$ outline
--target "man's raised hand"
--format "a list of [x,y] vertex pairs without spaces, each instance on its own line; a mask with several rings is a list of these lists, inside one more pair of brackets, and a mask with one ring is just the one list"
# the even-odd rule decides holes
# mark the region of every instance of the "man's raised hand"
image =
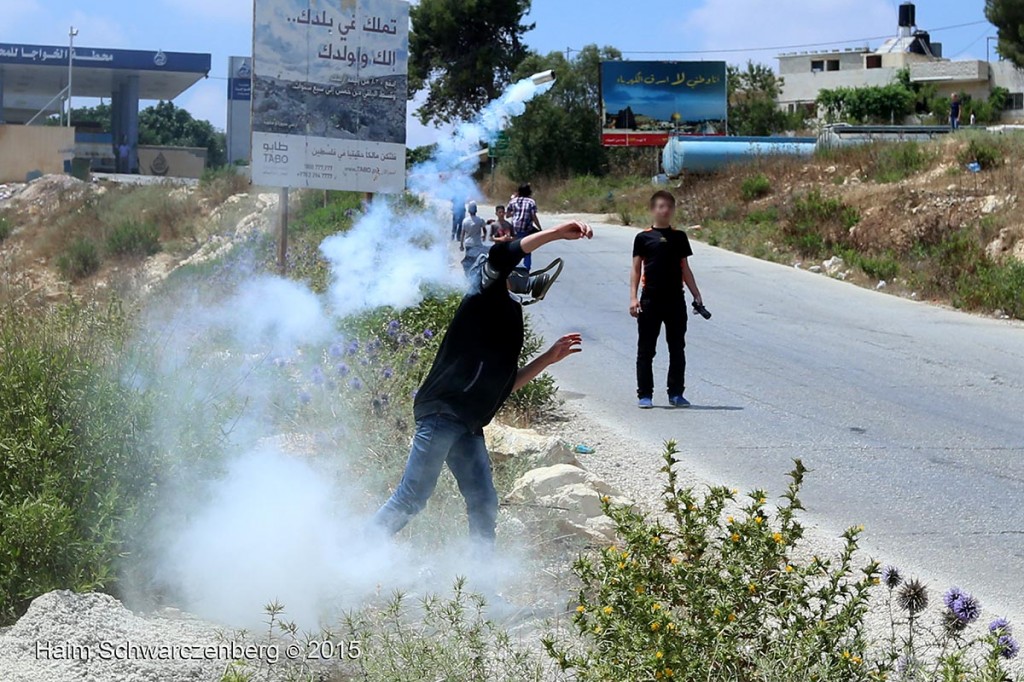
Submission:
[[547,358],[551,364],[559,362],[569,356],[576,353],[581,352],[582,336],[578,333],[571,333],[563,336],[552,345],[546,352]]
[[581,221],[569,221],[556,227],[555,231],[559,234],[560,238],[567,240],[576,240],[584,238],[589,239],[593,238],[593,232],[591,228],[588,224]]

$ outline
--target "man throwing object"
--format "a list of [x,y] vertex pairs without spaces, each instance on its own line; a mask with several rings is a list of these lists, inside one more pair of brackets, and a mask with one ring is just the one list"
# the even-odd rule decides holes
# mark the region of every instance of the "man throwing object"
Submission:
[[523,303],[513,293],[542,299],[555,279],[552,275],[526,276],[515,270],[521,259],[554,240],[592,239],[591,227],[581,222],[568,222],[555,228],[493,245],[471,270],[471,288],[458,309],[442,341],[430,371],[414,400],[416,430],[406,468],[396,491],[374,516],[375,525],[392,535],[401,529],[422,509],[433,492],[443,466],[447,463],[466,502],[471,538],[488,548],[493,547],[498,503],[482,428],[489,423],[512,392],[518,390],[548,367],[581,350],[579,333],[564,336],[520,370],[519,362],[524,340]]

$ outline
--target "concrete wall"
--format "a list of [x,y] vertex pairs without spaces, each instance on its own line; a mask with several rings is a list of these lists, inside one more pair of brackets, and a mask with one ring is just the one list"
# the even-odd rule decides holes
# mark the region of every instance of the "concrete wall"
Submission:
[[[1012,94],[1019,94],[1024,93],[1024,70],[1017,69],[1013,64],[1007,61],[991,62],[991,69],[992,85],[1006,88]],[[1009,122],[1024,122],[1024,109],[1004,111],[1003,120]]]
[[879,68],[815,73],[810,72],[785,75],[782,89],[779,99],[780,105],[796,102],[812,102],[816,100],[820,90],[846,87],[883,86],[895,81],[898,69]]
[[811,73],[811,61],[820,61],[839,60],[839,70],[863,69],[864,65],[864,51],[860,50],[854,51],[844,51],[808,54],[788,54],[779,56],[779,74],[785,76],[792,74],[800,74]]
[[955,82],[962,83],[973,83],[981,81],[988,82],[988,62],[977,60],[963,60],[959,61],[927,62],[915,63],[910,65],[910,76],[912,81],[923,82],[934,82],[938,84]]
[[64,163],[74,155],[74,129],[65,127],[8,125],[0,125],[0,182],[24,182],[28,173],[58,174],[64,172]]
[[204,148],[170,147],[157,146],[138,146],[139,174],[146,175],[188,178],[200,178],[205,170],[208,150]]

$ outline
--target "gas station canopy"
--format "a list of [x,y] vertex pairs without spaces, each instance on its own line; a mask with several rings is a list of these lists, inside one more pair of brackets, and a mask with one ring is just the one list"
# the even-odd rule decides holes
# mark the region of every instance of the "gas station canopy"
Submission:
[[[207,54],[76,47],[71,58],[73,97],[112,98],[126,92],[132,100],[172,100],[208,74],[211,67],[211,56]],[[68,47],[12,44],[0,43],[0,121],[25,122],[41,109],[56,109],[57,103],[47,104],[67,86],[69,68]]]

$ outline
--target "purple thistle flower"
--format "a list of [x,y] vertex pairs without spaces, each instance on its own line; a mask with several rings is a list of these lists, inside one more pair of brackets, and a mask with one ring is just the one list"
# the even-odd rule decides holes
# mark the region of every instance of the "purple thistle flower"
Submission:
[[342,377],[347,376],[350,370],[349,367],[345,363],[341,363],[336,366],[336,373]]
[[363,386],[362,381],[358,377],[354,377],[349,383],[350,387],[354,390],[361,390]]
[[1006,635],[1012,634],[1012,627],[1009,621],[1005,618],[1000,617],[994,620],[989,624],[988,628],[991,634]]
[[1000,655],[1005,659],[1009,660],[1017,657],[1020,651],[1020,646],[1017,640],[1012,636],[1007,634],[999,637],[998,642],[1000,649]]
[[319,386],[323,385],[325,379],[324,374],[322,370],[319,366],[315,366],[311,371],[311,380],[313,384]]
[[981,611],[981,607],[979,602],[974,596],[964,592],[953,604],[951,609],[957,618],[961,623],[968,624],[974,622],[980,617]]
[[419,354],[414,352],[409,355],[407,359],[408,364],[412,365],[417,363],[419,359]]
[[375,353],[381,349],[383,345],[379,339],[373,339],[368,346],[368,351],[371,353]]
[[434,331],[428,328],[423,331],[423,337],[428,340],[434,338]]
[[359,349],[359,345],[358,341],[354,340],[348,344],[346,351],[347,355],[353,355],[357,353]]
[[390,368],[384,368],[382,374],[384,378],[388,379],[392,378],[393,374],[393,370]]
[[328,352],[331,358],[340,358],[344,354],[345,350],[341,343],[334,343],[329,347]]
[[400,329],[400,322],[397,320],[391,320],[387,327],[387,333],[389,336],[393,336],[397,335]]
[[407,345],[410,343],[411,339],[409,335],[405,333],[400,333],[397,338],[398,345]]
[[943,597],[943,602],[948,609],[952,610],[955,602],[962,596],[965,594],[959,587],[954,586],[948,589]]
[[299,402],[303,405],[309,404],[312,400],[312,396],[307,392],[301,391],[298,395]]
[[890,565],[882,569],[881,574],[881,581],[888,589],[892,590],[900,586],[903,580],[899,570],[895,567]]
[[360,358],[360,365],[364,366],[365,367],[370,365],[370,361],[367,357],[364,357]]

